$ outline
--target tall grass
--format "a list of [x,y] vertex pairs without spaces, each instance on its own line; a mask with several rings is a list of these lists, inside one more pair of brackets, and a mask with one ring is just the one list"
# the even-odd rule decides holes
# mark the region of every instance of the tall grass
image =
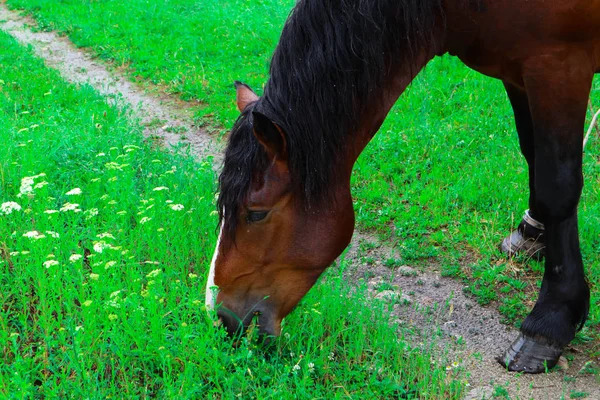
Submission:
[[291,398],[391,397],[444,399],[459,398],[464,388],[461,369],[448,369],[431,350],[432,343],[409,345],[388,320],[389,311],[384,304],[370,301],[362,290],[352,292],[336,270],[332,270],[289,318],[272,351],[266,354],[251,335],[244,337],[237,349],[208,315],[203,306],[206,268],[214,247],[216,220],[214,209],[215,177],[209,161],[196,161],[183,149],[172,155],[145,142],[126,108],[110,106],[88,86],[73,87],[6,35],[0,33],[0,123],[2,127],[0,157],[0,395],[5,398]]
[[[427,268],[432,264],[445,275],[466,279],[469,291],[483,304],[496,304],[510,322],[519,323],[534,303],[540,283],[543,265],[527,259],[508,259],[498,251],[498,244],[519,222],[528,199],[526,163],[520,154],[511,110],[500,82],[483,76],[465,67],[455,58],[444,57],[434,60],[412,84],[393,109],[384,125],[357,162],[352,182],[359,228],[379,232],[397,251],[395,264],[409,263]],[[268,61],[276,43],[285,18],[293,5],[293,0],[250,1],[246,0],[215,1],[173,0],[168,2],[137,0],[124,3],[113,0],[98,2],[64,0],[59,3],[40,0],[7,0],[10,7],[23,7],[34,16],[41,29],[56,29],[68,35],[77,45],[91,48],[94,53],[117,66],[125,66],[128,73],[144,82],[152,82],[187,99],[197,99],[204,105],[200,114],[218,126],[230,126],[237,115],[234,105],[231,84],[235,79],[245,81],[259,92],[266,79]],[[599,141],[594,139],[588,146],[584,159],[584,173],[586,180],[579,213],[583,256],[592,290],[592,310],[587,330],[578,337],[582,340],[597,338],[600,319],[600,298],[597,283],[600,279],[600,244]],[[596,77],[592,90],[592,103],[600,108],[600,80]]]

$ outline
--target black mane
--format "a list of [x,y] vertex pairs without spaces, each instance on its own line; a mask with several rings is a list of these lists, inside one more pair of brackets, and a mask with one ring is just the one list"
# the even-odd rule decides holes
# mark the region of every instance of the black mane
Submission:
[[239,208],[247,194],[253,177],[266,168],[266,154],[252,134],[251,110],[259,111],[278,124],[286,134],[289,168],[295,189],[309,207],[329,197],[329,183],[336,164],[336,160],[366,107],[380,95],[386,77],[393,67],[404,66],[411,69],[415,53],[432,45],[434,27],[441,10],[441,0],[299,0],[286,23],[270,64],[270,76],[261,99],[247,108],[238,119],[232,130],[226,151],[224,167],[219,179],[220,189],[218,204],[221,221],[226,223],[229,233],[234,233]]

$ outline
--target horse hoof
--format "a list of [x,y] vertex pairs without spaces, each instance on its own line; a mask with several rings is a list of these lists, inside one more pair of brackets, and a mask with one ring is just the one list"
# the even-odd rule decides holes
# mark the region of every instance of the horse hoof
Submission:
[[519,253],[524,254],[531,258],[539,260],[543,258],[545,253],[545,245],[543,241],[537,238],[525,237],[518,228],[502,241],[501,246],[501,251],[512,257],[513,256]]
[[506,351],[503,355],[496,360],[504,367],[510,371],[529,373],[533,374],[545,372],[556,365],[562,353],[563,348],[552,344],[546,338],[536,338],[520,334],[519,336]]

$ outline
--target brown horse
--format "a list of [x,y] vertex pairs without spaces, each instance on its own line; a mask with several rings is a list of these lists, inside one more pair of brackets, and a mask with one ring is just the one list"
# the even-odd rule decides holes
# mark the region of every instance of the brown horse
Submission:
[[537,373],[555,365],[562,351],[585,322],[589,307],[589,295],[578,240],[577,207],[582,188],[582,144],[586,106],[594,74],[600,71],[600,0],[299,0],[286,23],[270,66],[270,76],[261,99],[247,86],[237,82],[237,106],[242,113],[231,132],[220,179],[219,206],[221,229],[207,284],[207,306],[214,307],[230,334],[240,332],[256,317],[262,333],[278,336],[281,322],[350,241],[355,224],[350,188],[350,175],[356,159],[378,129],[395,101],[419,71],[434,57],[450,52],[476,71],[502,80],[513,108],[521,148],[529,167],[529,209],[519,227],[503,242],[503,250],[536,252],[545,244],[545,271],[537,303],[522,325],[521,334],[499,361],[510,370]]

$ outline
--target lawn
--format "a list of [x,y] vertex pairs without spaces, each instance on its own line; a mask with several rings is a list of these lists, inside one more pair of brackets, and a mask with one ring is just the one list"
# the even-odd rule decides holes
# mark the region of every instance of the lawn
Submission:
[[0,160],[0,396],[7,398],[290,398],[342,398],[348,395],[369,398],[459,398],[464,390],[463,372],[434,350],[435,343],[411,343],[403,336],[411,334],[388,322],[388,306],[368,299],[365,288],[352,289],[340,278],[344,265],[331,269],[284,324],[282,337],[269,352],[264,352],[250,333],[235,349],[206,312],[203,305],[206,269],[214,247],[216,222],[214,199],[216,178],[209,162],[194,159],[183,151],[172,153],[155,148],[141,137],[141,129],[126,107],[111,106],[89,86],[78,87],[65,83],[59,75],[6,35],[0,32],[0,122],[2,126]]
[[[389,265],[411,264],[427,269],[434,265],[442,274],[465,280],[469,290],[480,303],[496,305],[509,322],[518,324],[531,308],[537,295],[543,265],[524,259],[506,259],[498,250],[498,244],[518,223],[527,204],[527,169],[519,151],[511,110],[500,82],[485,77],[465,67],[454,57],[442,57],[431,62],[399,100],[380,131],[358,160],[353,178],[353,190],[359,230],[376,232],[396,249],[396,255],[388,261]],[[243,80],[260,92],[266,78],[269,60],[285,18],[293,4],[291,0],[248,1],[244,0],[216,1],[174,0],[166,2],[133,0],[126,4],[113,0],[99,2],[75,0],[52,2],[40,0],[8,0],[10,7],[24,8],[35,17],[40,29],[56,29],[69,36],[78,46],[85,47],[117,68],[123,68],[130,76],[149,88],[176,93],[184,99],[199,101],[198,119],[214,128],[224,130],[232,124],[237,115],[233,101],[232,81]],[[592,290],[592,309],[588,325],[577,340],[598,339],[600,320],[600,214],[600,142],[593,139],[586,149],[584,171],[586,181],[579,213],[583,256]],[[595,78],[591,102],[600,108],[600,79]]]

